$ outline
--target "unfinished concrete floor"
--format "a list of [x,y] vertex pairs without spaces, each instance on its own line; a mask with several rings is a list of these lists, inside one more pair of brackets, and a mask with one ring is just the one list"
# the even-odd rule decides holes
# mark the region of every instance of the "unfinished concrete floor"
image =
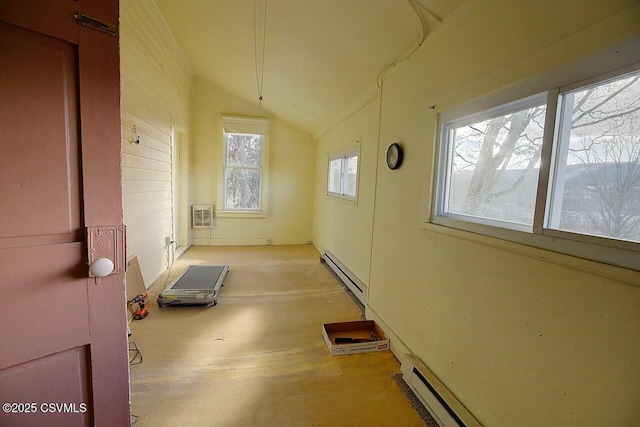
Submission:
[[[144,362],[131,368],[132,413],[140,417],[136,426],[218,426],[231,427],[366,426],[415,427],[425,425],[391,377],[400,371],[399,363],[390,351],[330,357],[322,336],[322,323],[360,319],[361,311],[326,267],[319,262],[319,254],[312,245],[299,246],[221,247],[192,247],[174,264],[169,279],[165,273],[149,290],[151,315],[145,319],[131,322],[132,339],[142,352]],[[190,264],[201,265],[230,265],[230,270],[215,307],[156,307],[157,294]]]

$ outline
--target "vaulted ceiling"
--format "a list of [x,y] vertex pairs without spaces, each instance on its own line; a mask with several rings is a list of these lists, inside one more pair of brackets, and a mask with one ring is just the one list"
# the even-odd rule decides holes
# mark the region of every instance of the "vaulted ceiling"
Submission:
[[[262,76],[263,108],[312,133],[318,134],[377,93],[379,76],[388,66],[414,48],[426,33],[432,30],[461,4],[462,0],[182,0],[155,0],[171,31],[190,62],[197,76],[209,80],[242,98],[258,103],[258,76]],[[264,33],[264,71],[261,70],[262,37]],[[266,28],[261,27],[266,9]],[[256,68],[256,46],[259,60]]]

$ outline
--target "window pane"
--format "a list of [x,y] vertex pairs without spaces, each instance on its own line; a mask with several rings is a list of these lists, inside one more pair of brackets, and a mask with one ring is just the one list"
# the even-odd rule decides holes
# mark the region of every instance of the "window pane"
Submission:
[[227,139],[226,154],[226,166],[260,167],[262,162],[261,157],[261,148],[262,136],[260,135],[246,134],[237,134],[231,133],[225,134]]
[[342,158],[330,160],[329,165],[328,191],[331,192],[341,194],[341,187],[342,165]]
[[225,208],[230,209],[255,210],[260,209],[260,171],[255,169],[233,168],[226,168]]
[[446,189],[445,212],[532,226],[534,214],[546,105],[540,105],[456,128],[455,123],[449,126],[448,139],[450,154],[448,189]]
[[346,158],[346,167],[344,181],[344,194],[350,196],[355,197],[356,193],[357,174],[358,162],[358,156],[354,156]]
[[549,227],[586,234],[640,242],[640,72],[632,75],[580,89],[563,95],[562,116]]

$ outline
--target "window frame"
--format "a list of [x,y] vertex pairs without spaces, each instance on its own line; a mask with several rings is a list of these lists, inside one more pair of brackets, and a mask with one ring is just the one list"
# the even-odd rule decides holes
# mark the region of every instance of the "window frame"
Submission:
[[[327,178],[325,187],[326,195],[330,197],[352,202],[357,203],[360,170],[360,154],[359,145],[358,145],[347,150],[328,155],[327,166]],[[356,157],[357,161],[356,179],[355,186],[355,195],[346,194],[346,177],[347,159],[351,158]],[[331,162],[338,159],[342,159],[340,179],[340,193],[330,191],[329,187],[331,176]]]
[[[451,183],[451,168],[446,167],[452,162],[453,148],[452,144],[447,144],[445,149],[441,149],[438,161],[439,169],[439,179],[443,179],[442,186],[436,186],[437,194],[434,201],[435,211],[437,215],[461,221],[470,222],[519,231],[528,231],[530,227],[526,225],[499,219],[477,217],[456,213],[446,212],[449,203],[448,196]],[[546,97],[544,93],[539,93],[482,111],[469,115],[445,121],[440,124],[440,134],[439,141],[449,140],[448,136],[453,128],[458,128],[518,111],[538,105]]]
[[[584,87],[640,70],[640,36],[627,42],[608,48],[601,52],[546,74],[523,81],[452,108],[438,115],[434,163],[432,180],[433,184],[428,212],[423,222],[423,228],[442,226],[552,251],[634,270],[640,270],[640,243],[555,229],[547,228],[550,202],[554,185],[558,139],[562,101],[562,94]],[[477,220],[472,222],[458,216],[444,213],[444,186],[449,184],[450,164],[450,146],[447,142],[447,124],[462,122],[466,119],[476,118],[546,93],[546,113],[533,225],[531,231],[524,231],[509,227],[501,227],[498,220]]]
[[[218,208],[216,212],[216,217],[253,218],[265,218],[267,214],[267,209],[269,146],[269,120],[265,118],[229,116],[222,116],[220,120],[221,152],[220,166],[218,176]],[[226,207],[227,179],[227,169],[252,169],[260,171],[260,197],[257,209],[248,209]],[[227,166],[228,134],[256,135],[261,137],[261,161],[259,167]]]

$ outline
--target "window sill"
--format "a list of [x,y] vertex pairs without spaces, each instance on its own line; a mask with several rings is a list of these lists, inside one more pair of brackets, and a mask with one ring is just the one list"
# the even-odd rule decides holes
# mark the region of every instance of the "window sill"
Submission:
[[337,193],[327,193],[326,196],[327,198],[331,199],[348,204],[352,205],[357,206],[356,199],[356,198],[348,196],[344,196]]
[[268,212],[264,211],[216,211],[216,217],[223,218],[266,218]]

